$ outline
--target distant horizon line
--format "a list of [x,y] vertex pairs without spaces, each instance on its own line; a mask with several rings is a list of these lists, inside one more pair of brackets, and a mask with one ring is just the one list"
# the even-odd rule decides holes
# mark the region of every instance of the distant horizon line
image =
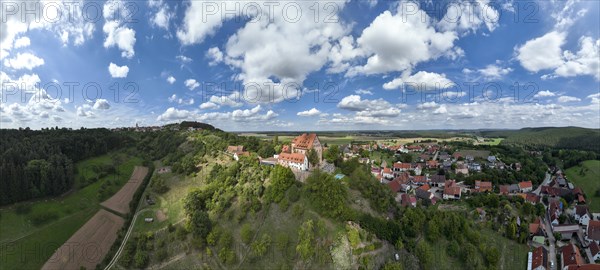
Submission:
[[[594,128],[579,126],[531,126],[516,128],[462,128],[446,129],[442,128],[424,129],[350,129],[328,130],[227,130],[216,127],[212,124],[201,122],[196,122],[210,125],[218,129],[232,133],[270,133],[283,132],[288,133],[327,132],[384,132],[415,131],[493,131],[509,131],[526,129],[547,128],[579,128],[593,130],[600,130],[600,128]],[[30,127],[6,128],[0,128],[0,130],[16,130],[29,128],[31,130],[38,130],[54,128],[58,127],[59,129],[63,129],[63,128],[75,130],[83,128],[90,129],[110,129],[108,130],[116,129],[131,128],[135,129],[137,126],[109,127],[87,127],[83,126],[78,128],[68,127],[48,126],[50,127],[43,127],[35,129]],[[163,127],[176,124],[181,124],[182,122],[177,123],[172,123],[156,126],[158,125],[139,126],[139,128],[156,127]],[[188,121],[192,123],[196,121]]]

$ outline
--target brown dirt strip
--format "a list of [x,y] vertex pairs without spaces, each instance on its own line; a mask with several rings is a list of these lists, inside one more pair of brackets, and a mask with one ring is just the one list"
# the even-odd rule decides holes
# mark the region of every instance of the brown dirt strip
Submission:
[[142,183],[147,174],[149,169],[146,167],[136,166],[129,181],[115,194],[107,200],[101,203],[101,206],[119,213],[125,215],[130,213],[129,204],[132,199],[134,194]]
[[78,269],[82,266],[88,269],[95,269],[96,265],[101,262],[108,252],[113,243],[117,237],[117,233],[124,224],[124,219],[103,209],[101,209],[60,247],[44,265],[41,270],[47,270],[64,269],[68,270],[73,269]]

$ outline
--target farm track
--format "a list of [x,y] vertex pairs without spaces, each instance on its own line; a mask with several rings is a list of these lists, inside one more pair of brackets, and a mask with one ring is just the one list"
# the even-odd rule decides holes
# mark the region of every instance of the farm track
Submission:
[[[136,166],[129,181],[113,196],[101,204],[101,209],[76,232],[62,246],[57,249],[49,260],[44,265],[41,269],[79,269],[84,266],[87,269],[92,269],[104,259],[117,237],[118,232],[123,226],[126,220],[118,214],[125,216],[129,211],[129,205],[135,193],[148,173],[148,167]],[[134,218],[132,224],[135,222],[138,212]],[[119,251],[121,251],[123,246],[120,247]]]

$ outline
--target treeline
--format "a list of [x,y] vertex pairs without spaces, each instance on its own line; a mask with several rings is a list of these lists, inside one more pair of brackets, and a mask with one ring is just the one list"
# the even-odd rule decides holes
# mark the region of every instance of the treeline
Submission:
[[483,136],[494,137],[502,137],[506,138],[501,144],[509,145],[510,144],[516,144],[536,148],[545,148],[549,147],[563,149],[572,149],[593,151],[600,154],[600,129],[590,129],[575,127],[547,127],[545,128],[525,128],[520,130],[492,131],[482,132]]
[[0,206],[29,199],[59,195],[71,189],[74,183],[75,163],[84,159],[104,154],[110,151],[130,144],[132,140],[129,136],[123,133],[112,132],[106,129],[85,129],[75,130],[53,128],[36,131],[28,129],[12,130],[0,130],[0,170],[2,174],[0,178]]

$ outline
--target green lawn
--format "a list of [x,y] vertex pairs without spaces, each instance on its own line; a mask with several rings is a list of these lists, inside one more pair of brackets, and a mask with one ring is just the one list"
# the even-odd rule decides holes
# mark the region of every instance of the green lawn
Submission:
[[[6,252],[0,261],[0,269],[33,269],[41,267],[58,246],[62,245],[67,239],[95,214],[100,207],[99,202],[103,199],[98,196],[100,189],[104,186],[106,196],[113,194],[129,179],[135,165],[141,164],[142,159],[130,156],[123,151],[121,151],[82,161],[76,164],[77,172],[75,185],[80,188],[84,183],[78,180],[82,176],[87,178],[96,176],[91,168],[98,165],[109,164],[116,158],[121,161],[116,168],[116,174],[102,177],[97,181],[60,197],[44,199],[14,204],[0,209],[0,244],[4,248],[14,247],[15,252]],[[49,212],[54,213],[54,217],[46,222],[37,226],[31,223],[32,217]],[[19,208],[30,209],[24,213],[17,213]],[[34,252],[35,256],[26,252]]]
[[488,140],[492,140],[490,141],[478,142],[475,144],[480,145],[491,145],[493,146],[498,145],[505,139],[503,138],[485,138]]
[[577,166],[569,168],[565,171],[567,178],[574,183],[575,186],[581,187],[586,196],[586,200],[592,212],[600,212],[600,197],[597,196],[597,190],[600,189],[600,160],[589,160],[583,162],[583,166]]

